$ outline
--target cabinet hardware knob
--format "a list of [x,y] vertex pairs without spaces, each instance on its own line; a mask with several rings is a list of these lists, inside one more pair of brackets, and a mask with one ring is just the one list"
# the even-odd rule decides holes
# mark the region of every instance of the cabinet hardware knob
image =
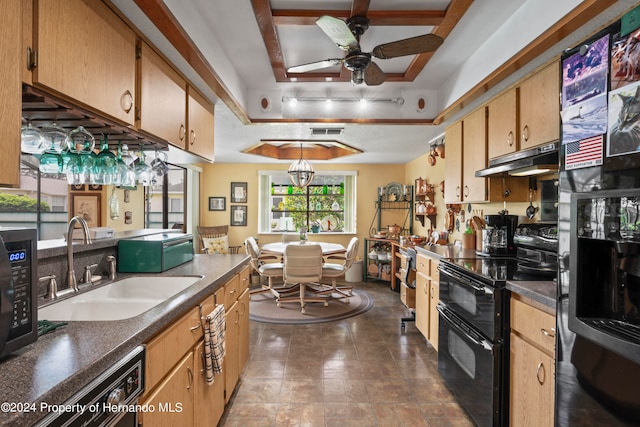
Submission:
[[460,198],[460,187],[458,186],[456,186],[456,198]]
[[524,141],[528,141],[529,137],[529,130],[528,125],[525,125],[522,130],[522,137]]
[[510,147],[513,146],[514,142],[513,131],[510,131],[508,134],[507,139],[507,143]]
[[186,133],[186,129],[184,125],[182,123],[179,128],[179,134],[178,134],[180,142],[181,141],[183,141],[185,137]]
[[464,196],[465,198],[469,197],[469,188],[466,184],[464,187]]
[[190,331],[194,331],[200,328],[201,326],[199,322],[198,324],[190,328]]
[[540,362],[537,367],[536,376],[539,383],[539,384],[543,385],[545,381],[546,374],[543,362]]
[[554,338],[555,336],[555,328],[551,328],[551,332],[546,330],[545,328],[541,328],[541,333],[548,337],[550,337]]
[[190,138],[190,144],[193,145],[196,141],[196,135],[194,131],[192,129],[190,132],[191,137]]
[[131,110],[134,104],[133,99],[132,93],[128,90],[125,90],[125,91],[122,95],[120,100],[120,104],[123,111],[128,114]]
[[194,377],[193,372],[190,367],[187,367],[188,374],[189,380],[188,387],[187,385],[187,390],[191,390],[192,387],[194,382]]

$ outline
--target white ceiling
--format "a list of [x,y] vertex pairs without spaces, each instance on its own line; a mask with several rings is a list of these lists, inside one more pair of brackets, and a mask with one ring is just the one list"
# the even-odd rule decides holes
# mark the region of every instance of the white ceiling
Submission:
[[[227,92],[252,121],[292,119],[302,119],[301,123],[265,123],[245,125],[222,103],[131,0],[111,0],[205,95],[216,101],[215,122],[215,161],[225,163],[273,163],[278,161],[240,152],[264,139],[310,139],[310,127],[344,127],[344,132],[337,139],[350,146],[360,149],[363,153],[328,161],[332,163],[405,163],[425,153],[429,141],[443,133],[446,125],[342,124],[339,120],[357,118],[427,121],[434,118],[470,89],[576,6],[580,0],[476,0],[413,82],[386,82],[376,87],[346,83],[277,83],[249,0],[163,0],[223,82]],[[317,26],[283,28],[278,34],[286,67],[344,55]],[[376,104],[366,114],[341,104],[339,113],[329,112],[322,106],[313,103],[307,110],[293,112],[281,103],[282,97],[292,95],[313,97],[336,96],[348,98],[373,97],[392,98],[403,97],[403,106]],[[368,51],[377,44],[429,32],[431,27],[372,27],[360,38],[363,50]],[[449,5],[449,0],[370,0],[370,10],[401,10],[442,9]],[[352,1],[336,0],[271,0],[272,9],[301,9],[350,10]],[[396,72],[407,67],[409,57],[390,60],[374,60],[384,72]],[[417,107],[419,97],[428,101],[422,110]],[[269,99],[268,109],[261,108],[261,98]],[[303,120],[325,120],[331,123],[311,123]]]

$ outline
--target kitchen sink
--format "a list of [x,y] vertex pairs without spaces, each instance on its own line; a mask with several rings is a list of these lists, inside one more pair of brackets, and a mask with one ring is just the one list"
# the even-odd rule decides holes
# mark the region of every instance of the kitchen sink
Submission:
[[41,320],[64,321],[109,321],[126,319],[134,317],[162,303],[200,280],[203,276],[137,276],[125,278],[87,292],[82,293],[39,309],[37,317]]

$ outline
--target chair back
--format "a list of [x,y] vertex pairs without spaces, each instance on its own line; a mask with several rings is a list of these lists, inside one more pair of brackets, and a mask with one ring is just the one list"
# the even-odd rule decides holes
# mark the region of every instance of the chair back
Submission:
[[300,235],[296,233],[283,233],[281,239],[281,243],[298,242],[300,239]]
[[229,251],[228,237],[229,225],[221,225],[219,226],[198,226],[196,227],[200,243],[202,249],[208,249],[213,240],[221,253],[225,253]]
[[321,246],[316,244],[290,244],[285,247],[284,254],[284,280],[286,284],[304,283],[319,282],[322,276],[322,267],[323,259]]
[[357,237],[353,237],[348,244],[346,253],[345,258],[345,271],[351,267],[357,256],[359,244],[359,240]]
[[259,260],[258,261],[260,251],[259,247],[254,237],[250,236],[245,239],[245,250],[248,255],[250,255],[250,263],[252,267],[256,270],[258,270],[260,265]]

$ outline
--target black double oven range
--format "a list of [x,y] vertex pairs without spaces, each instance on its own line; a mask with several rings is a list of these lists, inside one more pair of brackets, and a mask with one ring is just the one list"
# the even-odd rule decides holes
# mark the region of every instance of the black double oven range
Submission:
[[557,268],[557,228],[555,224],[522,224],[513,232],[514,248],[513,253],[471,258],[442,259],[439,266],[440,277],[439,332],[438,370],[445,383],[478,426],[495,426],[508,425],[509,319],[509,293],[506,289],[506,280],[554,280]]

